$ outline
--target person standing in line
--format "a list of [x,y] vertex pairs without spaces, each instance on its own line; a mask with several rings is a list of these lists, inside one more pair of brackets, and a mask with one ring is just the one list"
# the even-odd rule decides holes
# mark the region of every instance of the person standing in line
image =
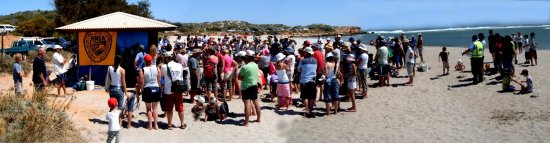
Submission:
[[119,123],[120,122],[120,118],[121,110],[116,106],[118,106],[118,102],[116,98],[110,98],[108,101],[108,105],[110,109],[106,117],[106,119],[108,122],[108,133],[107,131],[108,136],[106,141],[107,143],[111,143],[114,138],[116,138],[115,143],[120,143],[120,131],[121,127]]
[[365,98],[367,97],[368,93],[368,82],[367,84],[368,76],[368,64],[369,58],[366,45],[362,44],[358,47],[360,53],[359,55],[357,64],[358,68],[358,73],[359,79],[358,77],[362,90],[361,95]]
[[[191,99],[193,104],[195,104],[195,100],[194,100],[199,90],[199,66],[198,57],[200,57],[200,53],[199,49],[194,49],[191,56],[188,60],[188,65],[190,73],[190,83],[191,87],[189,92],[190,96],[190,100]],[[165,79],[166,81],[166,76]]]
[[483,68],[484,48],[482,43],[479,40],[477,35],[473,35],[472,37],[472,41],[473,43],[470,47],[470,48],[461,53],[464,55],[469,52],[471,52],[471,62],[473,78],[473,84],[475,84],[479,83],[483,81]]
[[[323,53],[319,50],[320,48],[320,47],[317,43],[312,45],[312,49],[314,50],[313,58],[317,61],[316,78],[314,79],[318,80],[316,82],[317,85],[316,85],[319,89],[319,91],[323,91],[324,81],[318,79],[322,79],[324,77],[323,72],[324,74],[324,69],[325,57]],[[319,92],[319,101],[323,101],[324,99],[323,93],[321,92]]]
[[[172,121],[174,107],[178,115],[180,120],[180,124],[179,129],[184,129],[188,126],[184,122],[184,114],[183,97],[182,95],[186,87],[180,87],[182,86],[174,83],[183,82],[183,75],[184,71],[182,65],[174,61],[174,56],[172,52],[164,52],[165,61],[167,64],[162,66],[160,70],[161,75],[165,77],[165,85],[162,92],[166,95],[166,102],[165,113],[168,121],[168,125],[167,129],[171,130],[173,126]],[[160,77],[159,80],[160,82]]]
[[[243,126],[247,127],[249,123],[249,118],[251,110],[255,110],[257,118],[256,122],[260,123],[261,117],[261,110],[260,105],[258,101],[258,78],[259,74],[258,73],[259,69],[257,64],[254,61],[256,55],[252,50],[246,50],[246,56],[244,60],[246,64],[240,69],[239,74],[239,80],[241,80],[241,91],[242,97],[244,104],[245,120]],[[255,109],[250,109],[253,105]]]
[[332,53],[333,52],[331,52],[327,50],[326,62],[325,66],[325,70],[324,70],[326,77],[325,87],[323,92],[324,92],[326,107],[326,115],[329,115],[332,107],[334,110],[333,114],[337,114],[339,109],[339,100],[340,102],[339,93],[339,84],[337,76],[339,73],[339,69],[336,59]]
[[[158,119],[157,104],[160,100],[160,88],[161,78],[160,71],[158,67],[152,65],[152,60],[153,60],[151,55],[146,55],[144,58],[145,65],[139,75],[140,78],[143,84],[140,88],[142,92],[143,100],[145,102],[147,114],[148,122],[147,129],[152,130],[153,128],[158,131]],[[170,114],[167,114],[169,118]],[[170,117],[169,120],[170,122]]]
[[381,87],[384,86],[389,86],[390,74],[389,75],[390,66],[388,60],[388,48],[384,45],[386,44],[384,40],[382,39],[378,39],[375,45],[377,49],[377,52],[375,58],[374,58],[379,66],[379,84]]
[[[65,82],[66,81],[65,74],[66,71],[64,67],[66,60],[60,53],[63,48],[61,46],[57,45],[54,46],[55,52],[53,55],[52,60],[54,66],[54,70],[56,75],[57,80],[56,80],[58,85],[57,87],[58,97],[65,97],[67,93],[66,91]],[[64,94],[62,96],[61,93],[61,89],[63,89]]]
[[[233,99],[234,94],[234,90],[232,86],[232,80],[234,76],[233,69],[236,68],[237,64],[230,55],[228,49],[223,49],[221,53],[223,54],[222,61],[224,66],[220,72],[222,72],[221,76],[222,78],[221,86],[223,99],[223,102],[227,101],[231,101],[231,99]],[[228,100],[226,100],[227,92],[229,92],[229,96]]]
[[315,104],[315,100],[317,93],[317,91],[315,83],[315,78],[317,74],[316,72],[317,66],[317,61],[313,56],[314,52],[312,48],[308,47],[307,46],[304,50],[304,59],[302,59],[298,65],[298,69],[297,70],[301,73],[300,78],[300,83],[301,93],[300,97],[305,107],[305,111],[304,116],[309,117],[313,116],[313,105]]
[[[134,67],[136,75],[139,75],[139,74],[144,66],[144,58],[146,54],[145,52],[145,48],[143,45],[139,45],[137,49],[138,52],[134,60]],[[142,87],[143,85],[142,81],[139,76],[137,76],[136,79],[136,87]],[[141,90],[140,88],[136,88],[136,93],[139,97],[141,94]],[[159,47],[161,47],[160,45]]]
[[[122,59],[121,55],[116,55],[118,56],[115,56],[114,64],[113,65],[108,67],[108,73],[106,83],[106,90],[109,94],[110,98],[115,98],[118,102],[118,109],[122,110],[123,108],[124,110],[124,104],[125,98],[129,95],[125,93],[127,93],[126,82],[126,73],[124,68],[120,67],[120,66]],[[133,108],[136,102],[134,102],[135,98],[135,96],[131,96],[128,102],[127,108],[126,106],[127,110],[128,128],[132,128],[132,113],[134,109],[135,108]],[[122,122],[122,116],[120,120],[120,125]]]
[[33,63],[33,75],[32,80],[34,85],[35,91],[36,92],[42,92],[44,88],[45,86],[46,88],[49,84],[49,83],[47,79],[47,74],[45,61],[44,59],[46,55],[46,49],[44,48],[39,48],[38,51],[38,55],[34,58]]
[[288,108],[292,101],[291,100],[290,87],[289,82],[290,84],[290,80],[287,74],[287,72],[291,71],[289,66],[284,63],[283,60],[285,59],[285,55],[282,53],[280,53],[276,55],[276,62],[275,66],[276,72],[278,79],[276,90],[277,95],[278,99],[278,107],[276,108],[283,108],[288,109]]

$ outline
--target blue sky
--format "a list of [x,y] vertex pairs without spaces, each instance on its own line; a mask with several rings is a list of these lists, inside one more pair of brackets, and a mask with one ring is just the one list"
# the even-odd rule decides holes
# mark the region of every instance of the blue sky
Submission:
[[[178,22],[208,22],[224,20],[242,20],[259,24],[278,23],[292,26],[299,25],[308,25],[314,23],[323,23],[333,25],[346,25],[359,26],[366,30],[395,29],[406,29],[456,27],[487,25],[511,25],[534,24],[550,24],[550,0],[421,0],[151,0],[151,9],[155,18]],[[22,3],[18,0],[2,0],[2,7],[0,11],[0,15],[8,14],[19,11],[40,9],[45,10],[52,10],[51,0],[28,0],[33,2]],[[128,0],[133,3],[139,0]]]

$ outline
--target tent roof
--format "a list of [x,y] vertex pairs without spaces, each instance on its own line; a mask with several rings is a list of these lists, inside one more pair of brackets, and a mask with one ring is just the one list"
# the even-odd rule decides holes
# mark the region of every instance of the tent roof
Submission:
[[122,12],[113,13],[97,17],[86,20],[68,25],[62,27],[56,28],[56,30],[63,31],[71,32],[84,31],[110,30],[123,31],[164,31],[175,30],[177,26],[163,22],[130,14]]

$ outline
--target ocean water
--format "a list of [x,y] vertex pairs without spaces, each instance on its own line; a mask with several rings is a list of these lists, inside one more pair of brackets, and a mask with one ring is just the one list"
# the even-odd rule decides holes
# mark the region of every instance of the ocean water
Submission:
[[471,43],[471,39],[472,35],[480,33],[484,33],[487,38],[489,29],[492,29],[495,34],[498,33],[502,36],[506,35],[510,35],[513,33],[517,36],[518,31],[523,35],[528,35],[533,31],[536,35],[536,39],[540,49],[550,49],[550,25],[541,25],[539,26],[513,26],[491,27],[477,27],[455,28],[438,29],[418,30],[404,30],[382,31],[371,31],[375,34],[370,34],[350,36],[344,36],[343,40],[347,41],[350,37],[354,37],[356,39],[361,39],[365,43],[376,38],[377,34],[380,34],[386,37],[391,36],[400,36],[401,33],[405,33],[405,35],[409,38],[414,35],[416,38],[418,33],[422,33],[426,45],[431,46],[441,46],[464,47],[468,47]]

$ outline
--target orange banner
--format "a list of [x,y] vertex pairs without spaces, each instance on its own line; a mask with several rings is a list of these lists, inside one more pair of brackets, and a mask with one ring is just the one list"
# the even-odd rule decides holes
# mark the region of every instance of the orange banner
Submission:
[[116,50],[117,32],[79,32],[78,36],[79,40],[79,61],[80,65],[85,66],[102,65],[106,66],[107,65],[113,65]]

